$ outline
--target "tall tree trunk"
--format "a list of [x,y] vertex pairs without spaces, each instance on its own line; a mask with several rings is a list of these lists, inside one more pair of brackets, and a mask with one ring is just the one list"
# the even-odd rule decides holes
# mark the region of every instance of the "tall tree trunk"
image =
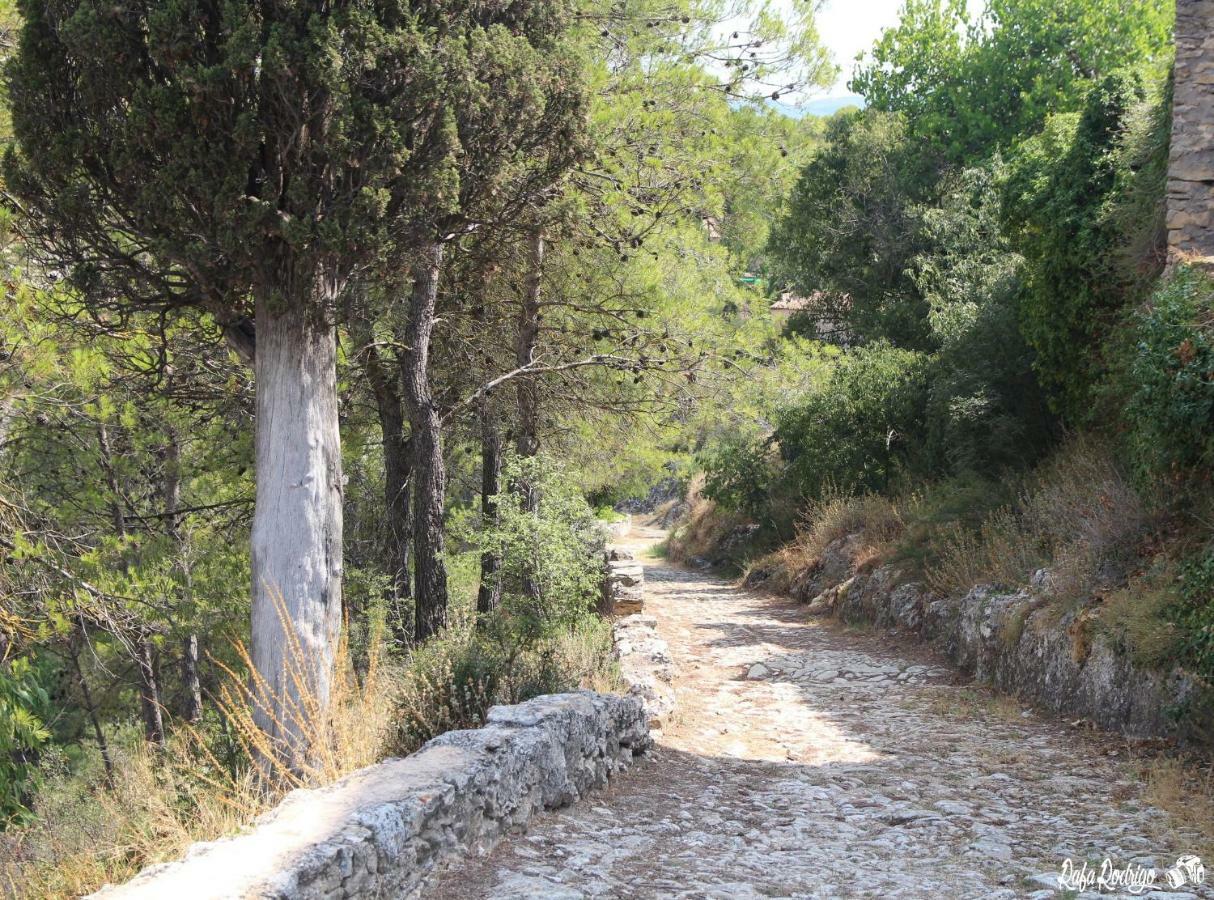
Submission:
[[[528,270],[516,328],[515,362],[519,368],[533,363],[540,332],[540,307],[541,284],[544,253],[544,239],[542,229],[536,228],[529,236]],[[539,448],[539,383],[535,377],[525,376],[517,379],[517,414],[516,451],[520,457],[535,457]],[[528,485],[525,501],[528,509],[534,508],[535,499]]]
[[352,317],[352,325],[356,330],[356,340],[360,343],[359,356],[375,401],[380,426],[384,467],[384,496],[385,536],[382,561],[384,572],[389,576],[390,584],[387,592],[388,624],[397,641],[406,645],[411,641],[413,629],[409,600],[412,595],[409,566],[413,533],[410,499],[410,481],[412,473],[412,448],[406,436],[404,409],[397,374],[388,369],[373,341],[373,336],[369,327]]
[[414,567],[415,639],[424,640],[445,627],[447,619],[447,578],[444,557],[443,515],[445,492],[445,470],[442,449],[441,420],[432,395],[429,377],[429,353],[437,300],[438,281],[443,251],[442,244],[435,242],[423,248],[413,274],[414,278],[404,336],[409,349],[403,376],[405,398],[409,413],[413,449]]
[[[489,398],[485,396],[479,400],[479,414],[481,430],[481,455],[482,459],[481,510],[485,527],[492,527],[497,524],[498,514],[496,498],[500,491],[501,455],[502,447],[501,436],[496,414]],[[501,557],[492,551],[482,554],[480,565],[480,580],[477,602],[478,613],[490,613],[500,605],[501,595]]]
[[[516,366],[523,367],[533,363],[540,332],[541,286],[544,255],[544,240],[542,228],[536,227],[529,236],[528,270],[516,328]],[[536,457],[539,447],[539,383],[535,376],[522,376],[517,381],[517,422],[516,453],[523,458]],[[511,488],[521,498],[523,509],[531,513],[538,509],[540,500],[537,486],[524,475]],[[536,598],[540,597],[540,588],[532,572],[524,575],[522,588],[527,597]]]
[[[170,426],[167,430],[167,441],[163,455],[163,494],[166,528],[177,548],[177,567],[181,574],[183,586],[183,605],[188,609],[192,602],[192,574],[177,512],[180,507],[181,491],[181,476],[180,443],[176,430]],[[182,689],[179,701],[179,713],[187,723],[196,724],[201,720],[202,710],[201,686],[199,675],[199,641],[197,633],[188,633],[182,640],[181,673]]]
[[92,695],[85,678],[79,657],[79,644],[87,638],[82,618],[73,634],[68,640],[68,651],[81,695],[86,714],[93,728],[95,737],[104,766],[106,786],[113,788],[115,782],[113,763]]
[[302,766],[327,710],[336,645],[341,624],[342,534],[342,473],[338,419],[335,329],[317,306],[327,312],[337,290],[326,284],[292,307],[258,296],[256,320],[256,501],[252,535],[252,658],[256,670],[254,719],[272,742],[281,762],[294,770]]
[[[150,633],[140,627],[134,637],[135,660],[138,677],[138,692],[144,726],[145,741],[162,749],[165,741],[159,683],[156,676],[154,654]],[[125,538],[127,533],[121,487],[113,461],[113,453],[107,426],[103,423],[98,423],[98,444],[101,462],[110,495],[110,507],[113,530],[119,539]]]

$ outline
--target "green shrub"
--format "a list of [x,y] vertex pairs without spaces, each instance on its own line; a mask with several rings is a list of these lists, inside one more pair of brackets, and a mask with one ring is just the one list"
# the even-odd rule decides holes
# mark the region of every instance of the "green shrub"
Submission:
[[528,509],[522,493],[508,488],[496,497],[498,521],[481,530],[478,539],[482,552],[490,552],[501,558],[502,604],[517,629],[539,636],[559,628],[571,627],[590,615],[598,599],[601,584],[604,538],[593,510],[565,472],[541,457],[525,458],[510,455],[503,464],[503,485],[527,483],[539,498],[534,509]]
[[971,533],[978,532],[987,518],[998,509],[1009,506],[1017,497],[1017,480],[1008,478],[990,479],[964,471],[959,475],[932,482],[908,495],[897,504],[904,531],[893,548],[893,558],[919,577],[925,577],[939,562],[943,554],[950,549],[956,528]]
[[6,663],[0,661],[0,827],[9,822],[19,821],[28,815],[31,798],[37,785],[39,754],[51,736],[42,719],[48,707],[49,697],[28,659],[18,658]]
[[1178,600],[1168,611],[1179,631],[1180,660],[1209,683],[1214,683],[1214,548],[1208,547],[1203,551],[1190,557],[1181,564],[1178,579]]
[[780,488],[810,500],[821,497],[828,486],[846,495],[889,490],[900,471],[915,467],[924,436],[924,414],[927,395],[926,365],[922,354],[881,344],[853,350],[841,356],[825,388],[779,413],[774,437],[786,466]]
[[1214,461],[1214,280],[1196,270],[1182,266],[1158,289],[1147,309],[1136,317],[1135,328],[1137,344],[1130,370],[1131,391],[1125,410],[1135,459],[1144,473],[1209,468]]
[[697,458],[705,473],[702,495],[728,511],[741,513],[753,519],[761,518],[767,509],[773,480],[777,472],[769,442],[750,439],[740,436],[727,436]]
[[1004,186],[1006,222],[1015,247],[1026,259],[1026,285],[1020,305],[1022,332],[1036,355],[1035,366],[1057,409],[1073,422],[1085,422],[1091,411],[1091,391],[1104,369],[1099,354],[1091,351],[1102,343],[1111,323],[1131,296],[1132,282],[1117,268],[1117,252],[1124,239],[1106,213],[1119,194],[1119,165],[1126,162],[1117,152],[1124,140],[1132,112],[1145,98],[1140,79],[1121,73],[1105,77],[1091,89],[1081,112],[1052,117],[1040,134],[1024,142],[1017,150]]
[[447,731],[480,726],[492,705],[519,703],[536,696],[588,687],[602,690],[615,687],[615,665],[611,655],[611,631],[607,622],[591,618],[539,638],[520,633],[504,609],[474,625],[467,622],[457,623],[416,650],[409,659],[397,711],[398,727],[391,751],[402,754],[413,752],[429,739]]
[[1053,422],[1032,369],[1032,354],[1020,332],[1018,304],[1023,284],[1024,259],[1014,252],[1000,228],[997,185],[1003,166],[997,161],[986,167],[966,170],[948,181],[938,207],[923,214],[923,233],[929,248],[915,260],[915,281],[930,306],[929,324],[937,350],[929,361],[926,453],[933,476],[972,471],[992,476],[1031,464],[1053,440]]

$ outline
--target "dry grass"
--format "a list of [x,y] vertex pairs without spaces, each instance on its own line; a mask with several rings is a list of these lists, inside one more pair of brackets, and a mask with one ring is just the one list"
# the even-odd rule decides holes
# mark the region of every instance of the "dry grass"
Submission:
[[668,558],[675,562],[687,562],[697,557],[707,556],[720,545],[725,537],[747,521],[741,514],[725,511],[712,501],[703,497],[701,492],[704,481],[703,474],[698,474],[690,483],[687,496],[688,511],[684,522],[672,531],[665,544],[665,551]]
[[925,692],[929,711],[943,717],[966,719],[990,719],[1005,722],[1020,722],[1023,718],[1024,707],[1017,698],[978,686],[968,686],[936,685]]
[[1084,602],[1112,579],[1125,576],[1151,523],[1146,504],[1106,450],[1079,439],[1055,455],[1034,476],[1015,505],[1002,507],[990,514],[976,531],[958,524],[942,527],[935,539],[940,545],[933,565],[925,575],[934,590],[949,594],[964,593],[976,584],[989,583],[1011,588],[1026,584],[1034,570],[1044,565],[1051,569],[1050,598],[1065,607]]
[[235,772],[215,766],[208,757],[209,751],[188,735],[174,735],[163,753],[153,750],[132,731],[123,745],[110,747],[116,761],[113,787],[105,787],[98,771],[86,779],[63,776],[51,780],[40,793],[35,824],[0,836],[0,891],[11,897],[78,897],[108,882],[123,882],[146,865],[177,857],[193,842],[235,832],[266,808],[271,799],[260,788],[250,767]]
[[1138,761],[1138,776],[1145,784],[1144,797],[1148,802],[1167,813],[1169,830],[1179,833],[1182,839],[1191,842],[1178,848],[1178,851],[1195,853],[1205,859],[1214,858],[1214,772],[1209,761],[1201,761],[1170,756],[1161,756]]
[[806,509],[794,540],[754,564],[771,572],[767,585],[776,590],[787,589],[796,575],[814,566],[829,545],[839,539],[855,534],[860,536],[854,562],[860,570],[871,569],[886,560],[905,528],[899,505],[880,495],[869,494],[852,496],[829,490],[825,496]]
[[1011,509],[1004,508],[989,516],[976,533],[956,524],[944,527],[936,564],[925,575],[931,589],[943,594],[953,595],[965,593],[977,584],[988,583],[1011,587],[1027,582],[1032,571],[1044,561],[1039,539]]
[[[382,757],[389,734],[399,676],[383,659],[378,638],[374,638],[365,672],[355,673],[345,641],[339,646],[327,714],[316,696],[304,687],[301,664],[290,667],[302,690],[298,704],[280,703],[303,733],[310,749],[302,766],[292,768],[276,760],[259,772],[251,760],[272,757],[273,746],[254,724],[251,701],[258,688],[230,669],[217,699],[225,722],[217,735],[182,725],[170,738],[164,751],[153,750],[132,729],[112,749],[116,756],[114,784],[106,787],[98,764],[86,772],[54,776],[39,795],[34,824],[0,835],[0,892],[13,897],[77,897],[107,882],[123,882],[147,865],[179,857],[191,843],[236,832],[276,802],[290,789],[328,783]],[[248,652],[238,643],[237,656],[248,666]]]
[[[247,679],[220,663],[215,663],[227,676],[218,693],[217,704],[247,758],[257,761],[276,789],[309,787],[329,783],[346,774],[380,759],[393,728],[393,701],[400,691],[400,674],[395,668],[385,665],[382,623],[373,624],[363,669],[356,673],[344,630],[337,649],[329,697],[321,698],[312,681],[310,660],[300,644],[281,595],[273,595],[283,632],[289,642],[284,674],[293,688],[279,697],[254,666],[249,651],[242,642],[235,642],[236,655],[249,675]],[[256,722],[254,710],[268,710],[278,734],[293,735],[298,748],[270,738]]]
[[1024,499],[1024,519],[1026,527],[1053,547],[1084,551],[1091,559],[1103,559],[1124,553],[1138,542],[1149,523],[1147,505],[1108,451],[1087,440],[1077,439],[1051,458],[1038,472]]
[[1168,621],[1166,610],[1179,599],[1178,574],[1174,562],[1162,556],[1157,558],[1146,572],[1131,577],[1125,587],[1108,594],[1102,608],[1102,627],[1116,641],[1126,647],[1137,664],[1150,667],[1165,665],[1177,657],[1179,645],[1183,637],[1174,623]]
[[526,644],[519,644],[508,634],[491,634],[467,621],[452,624],[445,633],[417,650],[409,662],[392,716],[391,752],[398,754],[411,753],[432,737],[450,730],[481,726],[491,705],[518,703],[537,695],[583,688],[610,692],[620,688],[618,667],[611,653],[611,630],[607,622],[597,621]]

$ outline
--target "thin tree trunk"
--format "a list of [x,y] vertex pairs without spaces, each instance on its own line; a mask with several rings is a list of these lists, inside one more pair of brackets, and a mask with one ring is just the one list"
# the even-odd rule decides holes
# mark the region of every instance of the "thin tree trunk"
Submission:
[[[384,498],[385,532],[382,565],[391,582],[387,591],[388,623],[397,642],[408,644],[412,637],[412,619],[409,601],[412,594],[409,565],[413,532],[410,499],[410,481],[412,473],[412,449],[406,436],[404,408],[398,381],[386,367],[374,343],[371,330],[363,325],[355,338],[361,345],[359,354],[376,406],[380,426],[384,467]],[[356,319],[352,327],[359,328],[360,324]]]
[[198,634],[190,633],[184,638],[182,652],[182,672],[183,690],[181,711],[182,719],[191,724],[197,724],[202,719],[202,696],[199,669],[200,652]]
[[[543,231],[537,228],[530,234],[527,277],[519,310],[516,334],[516,366],[523,367],[533,363],[540,330],[540,301],[544,246]],[[516,382],[517,414],[516,451],[520,457],[534,457],[539,450],[539,383],[535,377],[520,377]],[[528,509],[534,508],[535,499],[528,485],[526,491],[525,503]]]
[[[500,492],[500,479],[502,442],[496,414],[488,397],[482,397],[479,402],[479,414],[481,429],[481,455],[482,459],[481,510],[485,528],[495,526],[498,520],[496,497]],[[500,605],[501,595],[501,557],[492,551],[482,554],[480,565],[480,579],[477,602],[478,613],[490,613]]]
[[106,785],[112,788],[115,782],[113,764],[106,739],[79,658],[78,640],[84,640],[85,633],[82,622],[77,628],[77,632],[68,641],[68,651],[81,693],[86,714],[92,726],[104,767]]
[[124,538],[126,534],[125,519],[122,506],[122,497],[121,488],[113,462],[113,455],[107,426],[103,423],[98,423],[97,429],[99,456],[102,469],[110,496],[109,506],[113,529],[117,538]]
[[341,625],[342,527],[342,472],[338,418],[335,328],[317,308],[329,310],[337,288],[317,283],[293,307],[277,298],[256,298],[256,501],[252,535],[252,659],[256,670],[254,719],[272,743],[281,763],[297,771],[307,759],[310,741],[317,737],[328,706],[336,645]]
[[137,663],[140,677],[140,704],[144,727],[145,741],[163,750],[165,739],[159,684],[156,674],[156,663],[150,638],[146,635],[141,635],[136,642]]
[[[177,568],[181,572],[183,585],[183,606],[188,609],[192,602],[192,583],[190,563],[186,556],[186,550],[177,513],[180,507],[181,480],[180,443],[176,430],[170,427],[166,430],[168,439],[164,452],[164,469],[163,492],[166,528],[177,548]],[[202,719],[202,701],[199,674],[199,641],[197,633],[188,633],[182,641],[181,671],[182,689],[179,701],[179,713],[187,723],[196,724]]]
[[[140,626],[134,638],[135,661],[138,678],[137,687],[144,727],[144,737],[147,742],[159,748],[163,748],[165,740],[159,683],[156,676],[154,654],[150,634]],[[102,468],[105,475],[110,496],[110,506],[113,530],[119,539],[125,538],[127,533],[122,501],[121,487],[113,461],[113,453],[106,424],[98,423],[98,444]],[[166,512],[176,508],[177,497],[166,497]],[[179,488],[173,483],[170,491],[175,495]]]
[[413,506],[414,510],[415,640],[425,640],[445,627],[447,619],[447,578],[444,559],[443,515],[445,492],[445,470],[442,449],[441,420],[432,395],[429,377],[429,352],[437,299],[438,280],[442,259],[442,245],[436,242],[423,248],[414,275],[405,333],[409,352],[403,376],[405,398],[409,413],[414,459]]
[[[520,306],[516,334],[516,366],[523,367],[533,363],[540,333],[541,286],[544,255],[544,239],[542,229],[536,227],[530,234],[527,277]],[[516,391],[517,405],[517,423],[516,452],[522,459],[537,456],[539,446],[539,382],[534,376],[518,378]],[[512,490],[521,497],[523,510],[534,513],[539,507],[538,487],[525,475],[512,484]],[[529,598],[540,598],[540,588],[532,572],[523,576],[523,591]]]

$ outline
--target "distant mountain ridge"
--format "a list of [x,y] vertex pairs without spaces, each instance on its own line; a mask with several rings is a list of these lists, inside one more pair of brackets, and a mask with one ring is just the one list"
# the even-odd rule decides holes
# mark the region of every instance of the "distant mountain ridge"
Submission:
[[861,108],[865,106],[864,98],[859,95],[851,94],[840,96],[815,98],[800,105],[796,105],[774,101],[769,101],[770,105],[785,115],[794,118],[802,118],[806,116],[819,116],[824,117],[832,115],[840,109],[851,106]]

